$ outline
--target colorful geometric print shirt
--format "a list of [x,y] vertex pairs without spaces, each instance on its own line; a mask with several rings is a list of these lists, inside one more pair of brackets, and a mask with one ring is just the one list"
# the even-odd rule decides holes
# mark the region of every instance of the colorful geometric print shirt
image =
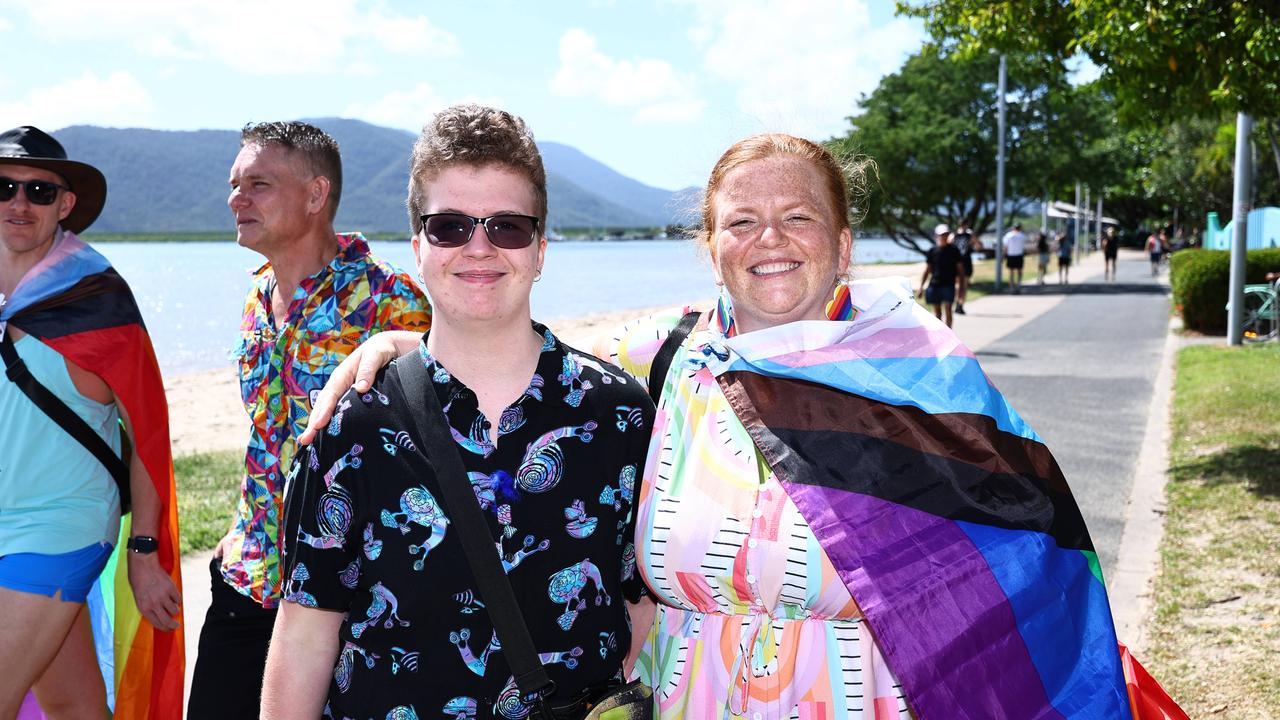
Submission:
[[[381,377],[366,395],[346,394],[327,432],[296,460],[286,502],[286,601],[345,613],[325,718],[525,718],[531,710],[519,700],[512,675],[461,547],[454,514],[444,501],[437,477],[417,446],[402,398]],[[561,345],[543,326],[533,327],[545,339],[537,368],[524,393],[496,418],[485,418],[472,391],[419,347],[466,470],[535,645],[557,689],[552,701],[571,700],[587,688],[614,680],[631,641],[623,600],[637,600],[642,585],[635,572],[633,507],[650,434],[653,406],[637,382],[611,366]],[[490,438],[491,422],[498,424],[496,444]]]
[[253,422],[246,457],[246,470],[233,527],[234,540],[222,559],[222,573],[227,583],[269,609],[278,605],[280,590],[279,559],[284,473],[293,459],[296,438],[305,427],[313,399],[338,364],[362,342],[378,331],[392,329],[425,332],[430,324],[430,308],[424,295],[409,276],[371,254],[360,233],[337,234],[340,249],[334,260],[316,274],[304,280],[295,291],[284,327],[277,330],[271,308],[271,293],[276,279],[269,263],[258,269],[243,312],[240,347],[232,354],[238,359],[242,400]]

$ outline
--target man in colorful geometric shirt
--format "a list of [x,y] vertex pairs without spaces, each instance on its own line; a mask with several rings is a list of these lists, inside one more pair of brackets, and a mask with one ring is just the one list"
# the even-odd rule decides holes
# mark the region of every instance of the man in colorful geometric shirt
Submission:
[[237,352],[242,399],[254,423],[246,455],[246,471],[232,527],[217,547],[211,569],[213,599],[202,630],[189,705],[189,718],[257,718],[264,663],[280,594],[280,531],[285,475],[294,455],[296,437],[305,428],[312,401],[336,365],[364,339],[386,328],[424,332],[431,322],[427,299],[409,276],[373,256],[360,233],[336,234],[332,229],[341,191],[341,163],[337,143],[320,129],[301,122],[274,122],[247,126],[242,132],[241,149],[231,169],[228,204],[235,217],[239,244],[264,255],[269,261],[256,271],[241,323],[241,339]]

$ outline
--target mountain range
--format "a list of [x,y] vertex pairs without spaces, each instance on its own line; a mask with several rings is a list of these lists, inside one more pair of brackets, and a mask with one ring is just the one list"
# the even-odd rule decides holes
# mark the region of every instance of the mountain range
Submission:
[[[232,216],[226,205],[228,173],[239,149],[239,131],[229,130],[174,131],[73,125],[53,133],[72,157],[98,167],[108,179],[108,204],[90,232],[132,233],[233,232]],[[684,219],[697,188],[672,191],[650,186],[625,176],[567,144],[539,142],[547,173],[549,214],[548,225],[553,231],[571,228],[628,228],[663,226]],[[409,153],[417,136],[408,132],[349,119],[323,118],[308,120],[333,136],[341,148],[343,164],[343,190],[335,225],[338,230],[408,231],[405,203]]]

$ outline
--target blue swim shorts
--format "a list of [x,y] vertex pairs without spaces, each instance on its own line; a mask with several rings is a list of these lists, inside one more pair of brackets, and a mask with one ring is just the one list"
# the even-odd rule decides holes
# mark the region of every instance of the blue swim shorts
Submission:
[[52,597],[61,589],[61,600],[69,602],[85,602],[89,591],[103,570],[114,548],[110,543],[96,543],[74,551],[60,554],[18,553],[0,556],[0,586],[13,590]]

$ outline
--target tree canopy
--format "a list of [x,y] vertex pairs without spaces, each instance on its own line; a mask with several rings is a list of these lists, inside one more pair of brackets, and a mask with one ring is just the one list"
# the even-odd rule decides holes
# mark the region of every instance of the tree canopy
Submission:
[[[849,118],[850,132],[829,142],[837,153],[872,155],[878,167],[878,180],[870,190],[866,220],[882,229],[900,245],[922,252],[932,244],[932,226],[940,220],[953,224],[963,219],[980,235],[994,224],[997,151],[997,84],[999,59],[994,55],[948,56],[937,46],[927,45],[860,102],[863,113]],[[1068,85],[1062,67],[1019,56],[1010,60],[1007,115],[1006,195],[1010,216],[1026,208],[1032,199],[1051,193],[1059,196],[1077,180],[1111,181],[1115,171],[1106,152],[1090,150],[1110,131],[1108,116],[1096,97]]]
[[1115,98],[1124,118],[1162,125],[1172,115],[1220,116],[1224,112],[1248,112],[1260,118],[1280,118],[1280,0],[1145,0],[925,0],[921,2],[897,0],[899,13],[923,18],[932,35],[968,56],[993,50],[1065,60],[1081,52],[1101,68],[1103,85]]

